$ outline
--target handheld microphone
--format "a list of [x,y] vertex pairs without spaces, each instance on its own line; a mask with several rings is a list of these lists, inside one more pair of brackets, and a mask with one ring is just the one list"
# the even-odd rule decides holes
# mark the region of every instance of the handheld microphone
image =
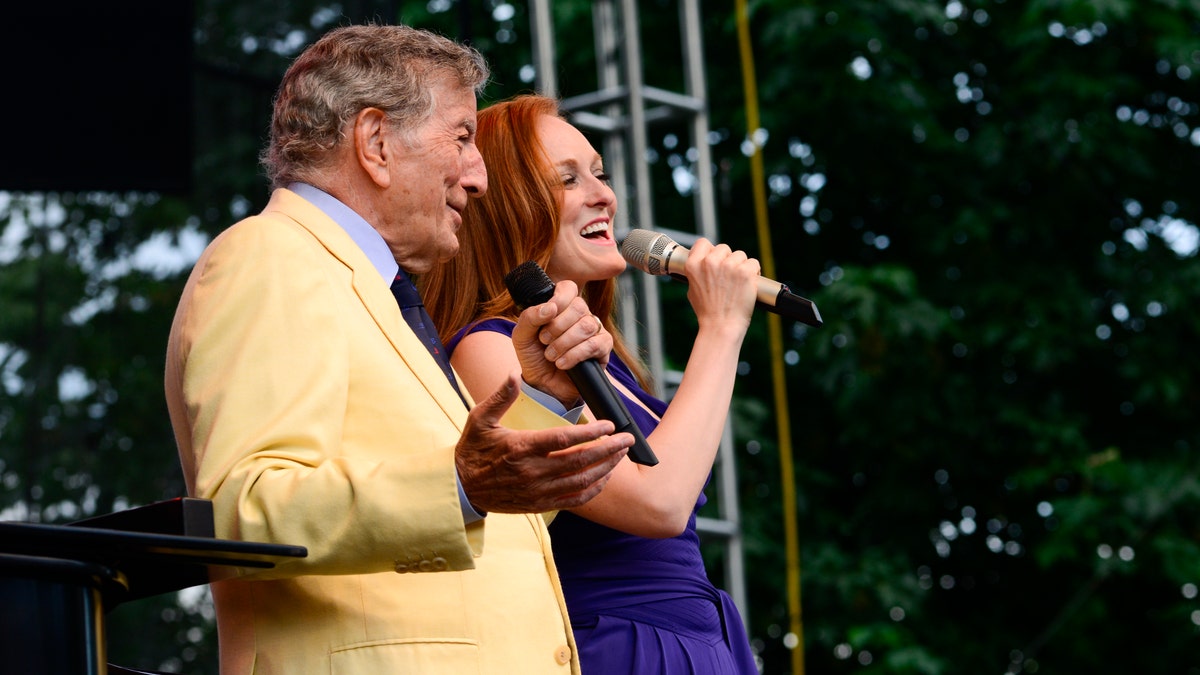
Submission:
[[[628,264],[651,275],[668,275],[686,280],[684,264],[690,251],[664,234],[642,229],[633,229],[624,238],[620,250]],[[769,311],[814,327],[822,326],[823,321],[816,306],[812,301],[792,293],[785,284],[759,276],[758,282],[757,303]]]
[[[597,417],[612,421],[617,432],[627,432],[633,435],[635,440],[627,455],[633,462],[653,467],[659,462],[641,431],[633,421],[627,409],[609,380],[599,362],[594,359],[588,359],[567,370],[567,374],[575,385],[584,401]],[[517,266],[504,277],[505,284],[517,305],[522,309],[549,301],[553,297],[554,283],[536,262],[528,261]]]

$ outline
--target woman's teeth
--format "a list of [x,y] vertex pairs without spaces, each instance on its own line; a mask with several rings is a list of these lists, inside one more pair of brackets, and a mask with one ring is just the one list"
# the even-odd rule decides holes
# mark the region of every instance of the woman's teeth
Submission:
[[609,227],[604,223],[595,223],[584,228],[581,232],[581,236],[587,237],[595,235],[603,235],[607,233]]

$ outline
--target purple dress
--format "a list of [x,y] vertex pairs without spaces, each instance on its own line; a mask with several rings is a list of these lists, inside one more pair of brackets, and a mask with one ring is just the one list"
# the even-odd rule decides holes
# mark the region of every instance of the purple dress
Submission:
[[[582,672],[595,674],[668,675],[757,675],[758,671],[740,616],[730,597],[710,583],[702,561],[695,514],[707,501],[701,492],[684,532],[674,538],[652,539],[626,534],[564,511],[559,513],[549,527],[553,552],[579,652]],[[667,404],[641,389],[628,368],[614,353],[610,358],[607,371],[661,418]],[[451,353],[466,333],[487,330],[512,336],[513,322],[493,318],[458,332],[446,346]],[[647,437],[657,425],[657,420],[619,391],[635,423]]]

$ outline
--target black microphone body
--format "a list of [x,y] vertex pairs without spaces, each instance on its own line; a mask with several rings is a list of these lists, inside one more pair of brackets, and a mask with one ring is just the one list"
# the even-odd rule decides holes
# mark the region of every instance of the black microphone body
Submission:
[[[684,265],[688,257],[689,249],[680,245],[665,234],[635,228],[627,234],[621,245],[621,252],[628,264],[651,275],[667,275],[686,280]],[[787,286],[776,281],[760,276],[758,280],[757,299],[760,306],[779,315],[816,327],[822,326],[823,321],[815,304],[810,300],[791,293]]]
[[[626,432],[632,434],[635,440],[627,455],[633,462],[649,466],[657,465],[659,461],[606,375],[602,366],[594,359],[587,359],[566,371],[578,390],[583,400],[598,418],[614,422],[616,432]],[[554,283],[536,262],[528,261],[516,267],[505,276],[505,284],[516,303],[521,309],[546,302],[553,297]]]

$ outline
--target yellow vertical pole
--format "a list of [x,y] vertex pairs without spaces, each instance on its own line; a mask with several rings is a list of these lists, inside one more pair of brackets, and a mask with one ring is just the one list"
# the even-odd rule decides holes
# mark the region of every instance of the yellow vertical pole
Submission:
[[[775,408],[779,444],[786,555],[786,585],[791,634],[795,637],[796,644],[791,653],[793,675],[804,675],[804,641],[801,608],[800,563],[797,526],[795,486],[790,427],[782,352],[781,322],[778,315],[769,312],[767,316]],[[760,125],[756,79],[745,0],[736,0],[737,24],[747,119],[747,133],[752,142],[753,151],[750,158],[755,217],[763,276],[776,278],[770,235],[762,153],[756,138]]]

